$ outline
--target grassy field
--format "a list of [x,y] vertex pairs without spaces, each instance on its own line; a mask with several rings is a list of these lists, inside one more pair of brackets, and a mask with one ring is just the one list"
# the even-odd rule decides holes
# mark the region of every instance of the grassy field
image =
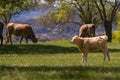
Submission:
[[69,43],[69,40],[58,40],[54,41],[42,43],[34,44],[25,44],[19,45],[21,44],[8,45],[0,46],[0,80],[120,80],[120,43],[114,43],[116,42],[110,43],[108,44],[111,60],[110,62],[106,61],[105,63],[103,60],[103,55],[100,51],[94,52],[89,52],[88,58],[88,62],[86,63],[84,63],[81,61],[82,57],[81,53],[78,50],[76,46]]

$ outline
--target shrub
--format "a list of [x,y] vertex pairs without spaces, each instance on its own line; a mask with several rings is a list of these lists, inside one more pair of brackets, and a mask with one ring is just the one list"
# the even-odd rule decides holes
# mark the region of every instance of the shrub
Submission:
[[120,42],[120,30],[116,30],[118,31],[113,32],[113,40],[117,42]]

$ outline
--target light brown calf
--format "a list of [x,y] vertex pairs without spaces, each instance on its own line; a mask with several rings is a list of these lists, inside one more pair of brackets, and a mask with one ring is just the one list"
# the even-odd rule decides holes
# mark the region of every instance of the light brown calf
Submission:
[[104,61],[105,61],[107,56],[109,62],[110,60],[110,58],[107,46],[107,39],[108,39],[106,35],[97,37],[85,38],[80,37],[76,35],[72,38],[71,43],[72,43],[78,46],[79,50],[82,52],[83,56],[82,58],[83,62],[86,61],[87,63],[87,59],[88,51],[91,50],[98,50],[98,49],[102,50],[102,51],[104,55]]

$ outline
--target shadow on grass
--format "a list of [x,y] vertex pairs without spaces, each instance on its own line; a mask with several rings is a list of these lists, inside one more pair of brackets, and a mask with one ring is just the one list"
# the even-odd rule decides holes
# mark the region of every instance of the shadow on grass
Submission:
[[[26,74],[32,73],[30,74],[33,74],[29,76],[38,75],[37,77],[47,78],[52,77],[56,78],[59,77],[63,79],[74,79],[74,80],[79,78],[81,79],[85,79],[87,80],[89,77],[89,80],[99,79],[100,80],[100,79],[104,80],[102,79],[107,80],[115,80],[119,78],[120,78],[119,74],[120,68],[120,67],[106,67],[90,66],[61,66],[63,67],[57,66],[53,67],[49,66],[30,66],[26,67],[20,66],[7,66],[1,65],[0,68],[0,72],[9,71],[7,72],[12,71],[16,71],[17,69],[17,72],[26,72]],[[114,74],[118,76],[116,76],[112,75]],[[50,75],[51,74],[53,75]]]
[[120,54],[120,49],[111,49],[110,47],[109,52],[116,53],[118,53],[119,52]]
[[47,45],[33,44],[26,44],[18,45],[20,44],[16,45],[18,44],[14,45],[8,45],[0,46],[0,54],[51,54],[64,53],[62,54],[69,53],[67,54],[72,53],[77,53],[80,51],[75,47],[64,47],[51,45]]
[[[80,53],[78,49],[79,48],[72,46],[74,47],[65,47],[59,46],[49,45],[35,44],[25,44],[19,45],[21,44],[18,44],[14,45],[8,45],[0,46],[0,54],[57,54],[61,53],[65,54],[68,53],[66,54],[73,53]],[[115,49],[117,48],[113,49],[110,48],[109,51],[111,53],[120,53],[120,49]],[[91,53],[96,53],[101,51],[91,51]]]
[[[110,48],[108,49],[109,53],[120,53],[120,49],[114,48],[116,49]],[[102,54],[102,51],[100,50],[96,51],[91,51],[91,53],[96,53],[101,52]]]

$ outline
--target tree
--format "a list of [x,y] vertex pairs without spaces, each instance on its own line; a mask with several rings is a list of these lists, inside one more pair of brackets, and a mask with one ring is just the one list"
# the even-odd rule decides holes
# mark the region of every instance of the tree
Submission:
[[[55,17],[54,19],[56,21],[54,22],[61,23],[61,20],[63,25],[63,23],[65,24],[69,22],[74,23],[76,22],[74,18],[77,16],[75,15],[78,15],[79,23],[85,24],[92,23],[96,24],[103,23],[105,30],[106,34],[108,37],[108,41],[111,42],[112,40],[112,26],[113,28],[112,24],[115,20],[117,18],[117,14],[119,10],[120,2],[119,0],[71,0],[67,1],[59,0],[59,7],[57,8],[57,12],[54,13]],[[50,21],[49,19],[49,22],[51,22],[54,20],[50,19],[52,20]],[[75,13],[74,14],[74,15],[71,14]],[[69,15],[71,16],[68,16]]]
[[74,19],[76,15],[75,12],[76,12],[73,8],[72,6],[68,5],[67,6],[68,2],[67,4],[62,4],[62,1],[61,4],[58,6],[62,6],[60,7],[56,7],[49,5],[43,5],[46,6],[51,7],[51,10],[47,11],[46,10],[46,14],[45,12],[42,17],[38,17],[34,19],[40,23],[40,25],[50,27],[52,29],[56,28],[56,27],[60,29],[61,29],[60,32],[57,33],[61,33],[63,30],[63,26],[67,23],[73,23],[81,25],[80,24],[80,23],[76,21],[77,22],[73,21],[73,17]]
[[75,0],[71,2],[75,8],[78,12],[77,14],[79,15],[81,21],[85,24],[92,23],[97,24],[99,21],[99,16],[98,18],[97,14],[93,0]]
[[106,33],[106,34],[108,37],[108,42],[111,42],[112,40],[112,26],[113,28],[112,24],[114,21],[118,12],[119,7],[120,5],[120,1],[116,0],[115,0],[112,2],[111,2],[108,0],[95,0],[96,7],[99,13],[101,19],[103,23]]
[[[48,23],[49,23],[48,26],[50,23],[55,24],[58,26],[62,26],[67,23],[74,23],[80,25],[84,23],[86,24],[88,23],[92,23],[96,24],[98,22],[99,18],[96,14],[97,13],[94,7],[94,4],[92,0],[76,0],[66,1],[60,0],[56,3],[53,4],[57,4],[58,6],[53,8],[50,12],[47,13],[49,14],[46,14],[42,17],[40,21],[42,21],[42,24],[44,20],[46,25]],[[50,0],[46,0],[48,1]],[[53,2],[54,2],[53,0],[52,4]]]
[[0,8],[0,16],[3,22],[6,24],[11,20],[11,18],[17,14],[18,14],[25,10],[28,10],[35,6],[36,2],[36,0],[0,0],[1,1]]

